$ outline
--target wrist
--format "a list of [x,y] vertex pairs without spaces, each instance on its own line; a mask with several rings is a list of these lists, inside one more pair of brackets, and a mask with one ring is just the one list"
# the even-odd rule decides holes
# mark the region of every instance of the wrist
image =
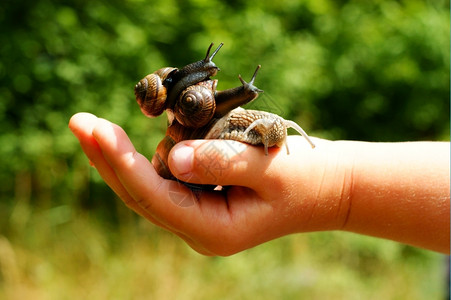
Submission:
[[[334,230],[342,230],[346,225],[351,207],[354,175],[355,147],[356,143],[352,142],[332,141],[315,139],[316,148],[311,151],[299,149],[292,151],[295,157],[288,156],[286,169],[289,165],[297,164],[295,192],[293,196],[296,204],[288,208],[292,211],[293,225],[295,232],[300,232]],[[290,148],[298,148],[297,142],[299,138],[290,139]]]

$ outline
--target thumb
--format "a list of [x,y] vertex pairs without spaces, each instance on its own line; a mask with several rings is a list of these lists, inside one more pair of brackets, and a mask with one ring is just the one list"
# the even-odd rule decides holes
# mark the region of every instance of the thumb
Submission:
[[254,187],[259,180],[260,175],[265,171],[272,159],[280,150],[279,148],[271,148],[268,156],[265,156],[263,148],[229,140],[189,140],[183,141],[174,146],[169,155],[168,163],[171,171],[178,179],[192,183],[203,184],[226,185],[237,185],[250,187]]

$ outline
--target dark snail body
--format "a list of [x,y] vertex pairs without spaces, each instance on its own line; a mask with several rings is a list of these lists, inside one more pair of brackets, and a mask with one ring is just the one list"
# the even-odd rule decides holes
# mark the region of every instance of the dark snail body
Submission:
[[[180,141],[190,139],[231,139],[255,145],[264,145],[266,154],[268,154],[268,147],[286,145],[288,154],[288,145],[286,144],[287,128],[292,127],[305,137],[313,149],[314,145],[300,126],[293,122],[271,113],[260,111],[242,109],[241,106],[257,98],[259,93],[264,92],[253,85],[260,66],[257,67],[253,76],[248,83],[239,76],[242,86],[222,91],[216,91],[217,80],[210,80],[210,77],[215,76],[219,70],[212,60],[223,44],[221,43],[211,55],[212,42],[204,59],[188,65],[180,69],[172,68],[162,68],[153,73],[148,75],[135,86],[135,93],[137,101],[143,113],[149,117],[156,117],[166,110],[169,120],[169,125],[165,137],[158,145],[152,162],[159,175],[167,179],[175,179],[168,167],[168,155],[173,146]],[[213,187],[200,186],[207,189]]]
[[172,86],[168,95],[168,109],[174,106],[178,95],[186,88],[197,83],[208,79],[211,77],[216,75],[219,69],[212,60],[217,53],[223,45],[222,42],[215,51],[210,56],[209,54],[212,47],[213,43],[208,48],[206,56],[203,60],[192,63],[173,73],[171,78],[171,82]]

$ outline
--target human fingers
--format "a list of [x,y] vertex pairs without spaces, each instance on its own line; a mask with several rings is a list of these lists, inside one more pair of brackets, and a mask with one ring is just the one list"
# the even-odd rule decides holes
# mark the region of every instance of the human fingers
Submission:
[[[87,113],[77,113],[69,120],[69,127],[74,134],[79,140],[81,146],[86,155],[89,159],[91,164],[93,165],[110,188],[122,199],[125,204],[139,214],[151,220],[152,218],[149,213],[140,207],[129,194],[118,178],[114,170],[106,160],[100,147],[92,133],[94,129],[101,120],[94,115]],[[156,224],[161,226],[163,224]]]
[[176,234],[191,246],[195,250],[200,253],[206,255],[213,255],[213,253],[191,238],[178,231],[170,229],[162,223],[157,221],[150,213],[137,204],[135,200],[131,197],[120,181],[112,167],[108,163],[103,155],[101,148],[92,134],[93,131],[100,119],[90,113],[77,113],[69,120],[69,127],[76,137],[79,139],[81,147],[89,159],[91,164],[94,166],[104,180],[123,201],[127,206],[156,225],[159,226]]
[[116,194],[127,202],[130,202],[130,196],[120,182],[115,174],[114,170],[113,170],[105,159],[101,150],[95,138],[93,137],[92,132],[99,119],[94,115],[87,113],[77,113],[69,120],[69,127],[73,133],[78,139],[83,150],[90,161],[90,164],[94,166],[105,181]]
[[171,180],[164,179],[157,174],[152,164],[142,155],[136,151],[123,129],[116,125],[105,120],[100,119],[93,131],[93,135],[98,143],[106,160],[114,171],[117,177],[128,193],[131,197],[133,202],[143,210],[155,220],[174,231],[180,232],[192,229],[198,225],[194,220],[202,220],[202,212],[199,207],[204,201],[207,207],[210,199],[213,206],[225,206],[224,202],[216,200],[224,198],[218,194],[202,193],[202,200],[196,198],[194,193],[181,183]]
[[188,181],[192,183],[227,185],[236,185],[249,187],[257,190],[262,184],[262,179],[276,177],[274,170],[278,172],[283,172],[279,166],[284,166],[291,163],[292,166],[299,157],[301,153],[309,153],[311,147],[304,141],[292,140],[290,147],[292,152],[289,156],[284,148],[273,147],[269,149],[269,154],[265,155],[263,148],[258,146],[253,146],[234,141],[226,140],[205,140],[183,141],[178,144],[171,150],[168,161],[169,167],[174,175],[181,180]]
[[237,185],[244,185],[252,188],[253,185],[249,178],[249,173],[245,174],[251,166],[260,165],[252,170],[259,175],[262,171],[261,165],[257,164],[261,157],[259,151],[254,147],[239,142],[227,140],[192,140],[179,142],[170,152],[168,161],[169,167],[173,174],[181,180],[193,183],[206,184]]

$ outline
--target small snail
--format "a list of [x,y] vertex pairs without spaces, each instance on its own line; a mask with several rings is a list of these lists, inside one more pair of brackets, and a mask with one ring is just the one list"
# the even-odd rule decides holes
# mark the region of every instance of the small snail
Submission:
[[[239,106],[254,100],[262,91],[253,85],[260,66],[258,66],[249,82],[244,81],[240,75],[238,77],[242,84],[238,87],[221,91],[216,91],[217,81],[209,78],[215,75],[220,69],[211,61],[223,45],[222,42],[211,55],[209,53],[214,43],[211,43],[204,59],[188,65],[181,69],[173,68],[162,68],[147,76],[135,85],[135,96],[142,111],[146,116],[155,117],[166,111],[168,115],[169,123],[165,138],[158,145],[152,162],[159,175],[167,179],[175,179],[167,166],[168,155],[172,147],[180,141],[190,139],[230,139],[256,145],[264,145],[265,152],[268,156],[268,147],[280,147],[285,143],[288,155],[289,151],[286,141],[288,127],[295,128],[309,143],[313,149],[315,146],[303,129],[293,121],[286,120],[275,114],[254,110],[245,110]],[[193,189],[213,188],[209,186],[187,185]]]
[[286,140],[288,128],[293,128],[298,132],[308,141],[312,148],[316,147],[304,130],[296,123],[292,121],[284,119],[276,114],[255,110],[248,110],[238,107],[216,122],[204,138],[207,139],[230,139],[248,143],[254,145],[264,144],[265,155],[268,155],[268,147],[276,146],[280,147],[284,144],[289,155],[289,149]]
[[135,96],[137,101],[140,106],[143,113],[144,114],[149,117],[155,117],[161,115],[166,108],[167,88],[163,83],[171,72],[178,70],[175,68],[167,67],[158,70],[153,73],[148,75],[137,83],[135,86]]

